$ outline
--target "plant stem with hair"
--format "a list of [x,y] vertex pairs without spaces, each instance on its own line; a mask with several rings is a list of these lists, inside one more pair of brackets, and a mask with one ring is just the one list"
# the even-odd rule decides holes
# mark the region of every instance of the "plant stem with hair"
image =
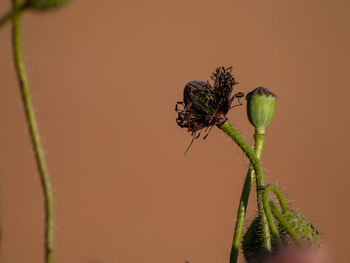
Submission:
[[[273,215],[279,223],[284,227],[290,236],[297,240],[297,236],[295,232],[290,225],[286,220],[283,215],[290,213],[287,203],[282,193],[277,186],[273,184],[268,184],[265,188],[263,197],[264,207],[267,219],[272,233],[277,243],[281,243],[279,232],[274,221]],[[282,214],[274,203],[269,201],[269,194],[271,191],[275,194],[279,201],[283,214]]]
[[[274,216],[278,222],[284,229],[288,234],[289,235],[293,238],[295,242],[299,242],[299,238],[297,234],[293,228],[291,226],[284,216],[286,214],[282,214],[277,206],[271,201],[270,200],[269,204],[272,212]],[[290,211],[289,212],[290,214]]]
[[276,196],[279,201],[282,211],[284,214],[290,212],[288,207],[287,202],[282,193],[276,185],[272,184],[268,184],[265,188],[264,195],[263,200],[264,198],[264,204],[266,204],[267,206],[269,199],[269,193],[272,191]]
[[269,227],[265,213],[263,203],[264,180],[264,176],[263,169],[257,156],[253,149],[250,146],[231,124],[228,119],[221,124],[218,124],[218,127],[231,137],[234,141],[241,149],[245,154],[249,160],[255,172],[256,176],[257,197],[258,203],[259,218],[261,226],[263,236],[264,246],[267,251],[271,251],[271,239]]
[[30,93],[28,79],[27,77],[21,49],[21,27],[20,14],[17,10],[21,9],[21,0],[13,0],[13,16],[11,17],[13,21],[13,37],[12,41],[15,66],[20,87],[20,90],[27,122],[30,136],[39,174],[43,192],[45,215],[45,242],[44,246],[45,250],[45,263],[53,263],[54,233],[54,201],[52,188],[41,140]]
[[[253,183],[255,178],[255,174],[253,166],[250,164],[244,184],[242,191],[238,209],[236,222],[233,241],[232,246],[230,257],[230,263],[236,263],[238,259],[239,250],[243,231],[243,227],[249,199],[250,194]],[[262,158],[261,157],[262,151],[265,139],[265,134],[261,134],[256,131],[254,136],[255,142],[255,153],[258,159]]]

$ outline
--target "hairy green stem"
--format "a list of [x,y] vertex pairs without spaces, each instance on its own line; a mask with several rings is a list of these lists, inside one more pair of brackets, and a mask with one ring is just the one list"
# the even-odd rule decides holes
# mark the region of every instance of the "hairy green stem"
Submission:
[[270,205],[268,201],[267,204],[264,201],[264,207],[267,220],[269,224],[270,230],[274,240],[277,244],[281,244],[281,240],[279,232],[277,227],[274,221],[273,216],[271,212]]
[[11,10],[1,18],[0,19],[0,28],[6,24],[9,21],[14,18],[18,15],[20,14],[31,5],[27,4],[29,3],[24,3],[26,4],[18,5],[18,7],[14,8]]
[[264,199],[264,206],[268,206],[269,199],[269,195],[271,191],[274,193],[279,201],[281,208],[283,213],[289,213],[290,211],[287,204],[286,200],[283,195],[279,188],[275,185],[273,184],[269,184],[265,187],[263,199]]
[[271,239],[269,227],[265,213],[263,205],[264,178],[263,168],[262,167],[259,160],[254,151],[250,146],[245,140],[231,124],[228,119],[218,126],[221,129],[234,140],[234,141],[241,149],[245,154],[249,160],[254,170],[256,175],[256,179],[257,195],[259,216],[263,237],[264,242],[264,246],[267,251],[271,251]]
[[[45,255],[45,263],[53,263],[54,233],[54,201],[52,188],[46,163],[40,135],[30,94],[28,80],[25,69],[21,48],[21,27],[20,14],[16,13],[13,18],[13,49],[15,65],[20,88],[21,95],[23,103],[33,149],[35,156],[41,182],[43,192],[45,213],[45,235],[44,239]],[[18,10],[21,6],[21,0],[13,0],[13,10]]]
[[[242,236],[245,217],[252,185],[255,179],[255,173],[252,165],[250,165],[247,174],[242,191],[238,209],[236,222],[233,241],[232,247],[230,255],[230,263],[236,263],[238,259],[239,250]],[[265,134],[261,134],[256,131],[254,136],[255,140],[255,152],[258,159],[262,158],[261,157],[262,151],[265,139]]]
[[[298,237],[298,236],[294,230],[285,218],[284,215],[285,214],[282,214],[277,206],[271,201],[270,200],[269,204],[272,212],[274,216],[278,222],[293,239],[297,242],[299,238]],[[290,214],[290,211],[289,212]]]
[[[273,184],[268,184],[265,188],[263,197],[264,207],[266,215],[270,228],[271,232],[274,237],[275,241],[280,244],[281,242],[279,232],[274,221],[273,215],[279,223],[287,232],[291,236],[295,239],[297,239],[297,235],[290,225],[286,220],[283,215],[290,213],[286,200],[280,190],[277,186]],[[283,214],[282,214],[274,203],[269,201],[269,194],[271,191],[274,193],[279,201]]]
[[270,230],[273,237],[277,244],[281,244],[281,240],[279,232],[275,223],[273,217],[270,206],[269,199],[269,194],[272,190],[273,191],[277,197],[280,203],[281,208],[283,212],[284,213],[289,212],[288,207],[284,197],[276,185],[270,184],[265,187],[265,188],[263,196],[263,200],[266,217],[269,224]]

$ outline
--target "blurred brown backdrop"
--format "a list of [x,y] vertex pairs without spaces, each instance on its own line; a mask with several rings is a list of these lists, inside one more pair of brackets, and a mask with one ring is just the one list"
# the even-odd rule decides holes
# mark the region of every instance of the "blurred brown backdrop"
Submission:
[[[237,91],[247,92],[262,84],[278,94],[277,113],[269,129],[263,160],[268,182],[277,182],[284,188],[294,207],[298,208],[318,226],[335,262],[348,262],[350,174],[345,170],[349,162],[349,91],[348,82],[350,63],[350,2],[345,0],[283,1],[186,0],[110,1],[83,0],[75,2],[61,11],[43,14],[29,12],[23,16],[23,47],[35,105],[56,195],[56,262],[73,263],[136,263],[181,263],[187,260],[193,263],[228,263],[237,205],[248,162],[232,142],[215,129],[205,141],[197,140],[188,155],[183,156],[191,136],[176,126],[174,107],[175,102],[182,99],[182,90],[186,82],[195,79],[206,80],[216,67],[233,65],[238,82]],[[11,55],[10,28],[9,24],[0,33],[0,144],[3,241],[0,259],[3,263],[42,262],[42,245],[43,219],[41,191],[23,113]],[[253,131],[245,116],[245,107],[234,109],[228,116],[251,143]],[[10,0],[0,0],[1,15],[10,8]],[[256,208],[251,205],[249,219],[253,217]]]

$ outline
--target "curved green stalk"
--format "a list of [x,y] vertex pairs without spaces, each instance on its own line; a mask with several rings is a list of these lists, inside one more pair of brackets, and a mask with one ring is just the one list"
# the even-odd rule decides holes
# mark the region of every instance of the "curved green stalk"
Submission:
[[[23,60],[21,48],[21,36],[20,38],[21,31],[20,14],[16,13],[13,18],[13,49],[15,65],[23,103],[29,131],[31,137],[32,145],[35,156],[43,191],[45,211],[45,263],[53,263],[54,233],[54,206],[53,193],[45,158],[40,135],[30,94],[28,81]],[[17,10],[21,7],[21,0],[13,0],[13,7],[14,11]]]
[[14,8],[11,10],[1,18],[0,19],[0,28],[6,24],[9,21],[14,18],[18,15],[22,13],[22,12],[30,6],[28,5],[30,4],[26,3],[22,5],[17,6],[19,7]]
[[[270,229],[276,240],[279,244],[281,242],[279,233],[274,221],[272,216],[274,216],[281,226],[286,230],[288,234],[296,240],[298,239],[297,235],[290,225],[286,220],[283,215],[290,213],[287,203],[281,191],[275,184],[270,184],[265,187],[265,189],[263,197],[265,213],[269,223]],[[271,201],[269,201],[269,194],[272,190],[279,201],[283,214],[279,210],[277,206]]]
[[266,205],[264,202],[264,206],[267,220],[269,224],[270,230],[273,237],[277,244],[281,244],[281,240],[279,232],[277,227],[274,221],[269,204]]
[[[248,203],[249,197],[251,190],[255,177],[255,173],[252,165],[250,165],[247,174],[242,191],[238,209],[236,222],[233,241],[230,257],[230,263],[236,263],[238,258],[239,251],[243,229],[244,222]],[[254,136],[255,140],[255,152],[258,159],[262,158],[261,157],[262,151],[265,139],[265,134],[261,134],[256,131]]]
[[[270,229],[275,241],[280,244],[281,242],[280,235],[276,225],[274,221],[270,206],[269,199],[269,194],[272,190],[274,192],[278,199],[282,210],[284,214],[288,213],[289,211],[286,200],[285,199],[282,193],[276,185],[270,184],[265,187],[265,188],[263,196],[263,200],[265,212]],[[285,220],[282,215],[282,217],[279,217],[279,221],[283,219],[285,222]],[[276,219],[278,219],[277,216]]]
[[290,211],[287,204],[286,200],[283,195],[279,188],[275,185],[273,184],[269,184],[265,187],[264,194],[264,198],[263,196],[264,201],[264,205],[268,205],[269,198],[269,194],[272,190],[274,194],[275,194],[278,199],[283,213],[289,213]]
[[263,234],[264,246],[266,250],[271,251],[271,239],[269,227],[265,213],[263,205],[264,178],[263,170],[259,160],[254,151],[241,135],[237,131],[230,123],[228,119],[218,126],[221,129],[234,140],[234,141],[241,149],[245,154],[249,160],[254,169],[256,176],[257,197],[258,203],[258,208],[261,226]]
[[294,230],[288,222],[284,217],[282,213],[280,212],[278,207],[271,201],[270,200],[269,204],[272,212],[274,216],[279,223],[292,238],[297,242],[299,238],[298,237],[298,236]]

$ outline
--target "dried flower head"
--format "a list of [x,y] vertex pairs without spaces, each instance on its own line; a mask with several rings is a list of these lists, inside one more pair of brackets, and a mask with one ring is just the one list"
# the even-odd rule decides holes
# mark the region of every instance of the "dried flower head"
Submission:
[[183,101],[176,104],[175,110],[177,111],[178,115],[176,120],[178,125],[182,128],[187,128],[188,131],[192,133],[193,138],[192,143],[194,139],[199,137],[200,135],[199,131],[205,128],[207,133],[204,137],[205,139],[208,134],[208,129],[216,125],[219,125],[226,120],[226,115],[231,108],[235,106],[231,106],[235,98],[239,99],[245,95],[240,92],[232,95],[233,86],[239,83],[235,81],[235,80],[232,74],[232,67],[226,68],[220,67],[211,75],[212,85],[208,80],[207,82],[201,81],[191,81],[187,83],[184,89],[184,96]]

